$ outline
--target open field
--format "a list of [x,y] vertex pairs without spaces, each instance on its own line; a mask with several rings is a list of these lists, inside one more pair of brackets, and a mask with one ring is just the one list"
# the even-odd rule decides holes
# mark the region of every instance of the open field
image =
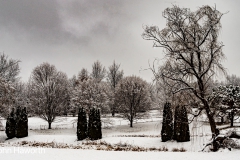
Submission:
[[[193,154],[209,155],[209,153],[205,153],[199,152],[210,139],[210,129],[208,125],[203,122],[194,122],[190,124],[191,141],[189,142],[180,143],[173,141],[165,142],[161,142],[160,132],[161,130],[161,117],[157,110],[155,110],[150,112],[146,118],[135,122],[132,129],[129,126],[128,121],[118,116],[111,118],[108,117],[102,118],[103,124],[103,128],[102,133],[104,137],[100,140],[94,142],[97,144],[92,144],[92,142],[88,140],[81,141],[77,141],[76,132],[76,123],[77,117],[58,117],[52,125],[54,129],[47,129],[47,123],[41,119],[36,117],[29,117],[29,136],[24,138],[14,138],[6,141],[6,136],[4,131],[0,131],[0,139],[2,148],[9,148],[9,150],[13,152],[18,147],[25,149],[32,147],[38,143],[39,147],[43,147],[46,153],[37,155],[43,158],[48,154],[51,155],[55,153],[61,158],[65,157],[60,156],[63,153],[69,155],[77,153],[76,155],[80,153],[85,154],[89,153],[89,158],[91,159],[93,155],[100,155],[104,157],[111,155],[118,155],[121,153],[110,151],[108,152],[96,150],[103,150],[108,145],[115,147],[136,147],[144,149],[143,153],[139,153],[145,156],[152,156],[151,159],[156,159],[160,156],[167,157],[168,154],[163,154],[162,151],[167,152],[178,151],[182,148],[185,152],[181,154],[175,153],[177,156],[184,157],[193,156]],[[124,152],[124,156],[118,156],[122,158],[129,156],[140,156],[132,151],[128,152]],[[227,154],[234,153],[230,156],[235,156],[239,151],[236,150]],[[227,149],[226,150],[222,150],[219,152],[229,152]],[[161,149],[160,153],[157,149]],[[57,154],[59,150],[61,154]],[[3,124],[6,124],[3,119]],[[79,150],[72,150],[77,148]],[[10,158],[12,156],[6,155]],[[211,153],[211,156],[215,153]]]

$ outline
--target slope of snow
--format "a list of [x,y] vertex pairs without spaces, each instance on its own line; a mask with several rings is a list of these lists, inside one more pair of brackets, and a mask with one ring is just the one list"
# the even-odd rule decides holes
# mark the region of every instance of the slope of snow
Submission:
[[64,160],[68,159],[75,160],[83,159],[90,160],[125,160],[129,159],[142,160],[157,160],[161,159],[170,160],[211,160],[215,159],[219,160],[234,159],[239,159],[239,152],[235,151],[229,152],[207,153],[197,152],[186,152],[182,153],[178,152],[134,152],[104,151],[88,150],[60,149],[56,149],[48,148],[41,150],[33,150],[33,148],[19,148],[9,147],[1,148],[0,146],[0,159],[9,160],[28,160],[26,159],[43,160],[51,159]]

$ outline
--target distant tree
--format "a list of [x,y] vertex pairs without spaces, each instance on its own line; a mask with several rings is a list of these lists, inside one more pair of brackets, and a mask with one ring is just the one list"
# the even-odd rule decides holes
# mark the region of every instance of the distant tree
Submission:
[[79,72],[78,77],[77,79],[74,79],[76,85],[78,82],[78,81],[82,82],[89,79],[89,75],[87,69],[84,68]]
[[92,107],[96,107],[101,109],[103,111],[108,110],[108,97],[106,91],[105,84],[102,82],[97,83],[94,79],[90,78],[83,81],[79,80],[72,94],[71,99],[71,103],[76,106],[81,106],[85,108],[88,114]]
[[185,142],[190,141],[189,122],[188,124],[188,122],[187,111],[185,107],[186,106],[182,106],[178,105],[175,109],[174,122],[174,134],[173,139],[179,142]]
[[110,86],[112,95],[110,95],[112,100],[112,102],[110,106],[111,112],[112,112],[112,116],[114,116],[116,111],[116,105],[117,105],[115,101],[115,94],[117,85],[122,78],[123,78],[123,74],[124,74],[123,70],[118,69],[120,68],[120,64],[116,64],[115,62],[115,60],[111,66],[109,66],[109,70],[107,72],[107,80]]
[[14,138],[15,136],[15,132],[16,124],[15,115],[14,108],[12,108],[11,113],[8,115],[6,123],[6,129],[5,131],[8,138],[9,139]]
[[162,127],[161,134],[162,142],[166,142],[166,141],[174,139],[173,138],[173,119],[172,115],[171,104],[167,102],[166,102],[164,106],[163,112],[163,116]]
[[27,91],[27,84],[20,81],[14,84],[15,91],[14,92],[15,99],[14,97],[14,106],[28,106],[29,99]]
[[123,114],[124,117],[128,119],[130,123],[130,127],[133,127],[133,120],[141,118],[145,113],[151,106],[151,100],[148,86],[147,82],[140,78],[135,76],[130,76],[122,79],[119,83],[117,87],[116,94],[116,101],[120,107],[119,108],[120,113]]
[[227,75],[226,80],[226,85],[229,85],[240,86],[240,77],[238,77],[235,75]]
[[7,118],[10,111],[10,108],[14,107],[15,99],[16,98],[15,91],[15,86],[18,82],[19,81],[19,77],[18,76],[20,71],[19,64],[20,61],[19,60],[9,59],[7,55],[3,54],[1,54],[0,57],[0,111],[0,116]]
[[77,131],[77,136],[78,140],[82,140],[86,138],[87,138],[88,127],[87,126],[87,118],[85,110],[82,106],[81,108],[79,108],[78,116]]
[[64,106],[68,104],[68,98],[67,98],[69,94],[68,89],[68,80],[66,74],[65,74],[61,72],[57,71],[56,67],[48,63],[44,63],[39,66],[37,66],[33,71],[30,80],[28,88],[30,93],[30,100],[31,106],[35,111],[36,114],[41,118],[47,121],[48,123],[48,128],[51,129],[51,125],[52,123],[55,119],[57,115],[59,115],[63,114],[64,109],[63,111]]
[[101,61],[96,61],[92,66],[92,70],[91,77],[98,82],[100,82],[104,79],[106,74],[106,70],[105,67],[103,67],[101,63],[99,62]]
[[4,55],[6,54],[1,54],[0,57],[0,77],[6,81],[9,82],[13,83],[19,80],[19,77],[18,76],[20,72],[19,63],[20,61],[18,60],[8,59],[8,56]]

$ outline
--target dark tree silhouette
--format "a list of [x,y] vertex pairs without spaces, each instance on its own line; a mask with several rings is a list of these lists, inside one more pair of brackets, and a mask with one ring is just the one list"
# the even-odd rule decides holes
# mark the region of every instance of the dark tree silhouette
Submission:
[[185,107],[186,106],[178,106],[175,108],[174,123],[174,135],[173,139],[179,142],[183,142],[190,141],[189,125],[188,122],[187,111]]
[[102,139],[102,133],[101,122],[101,118],[100,109],[97,109],[96,111],[96,115],[97,129],[97,139]]
[[85,109],[84,110],[82,106],[81,108],[79,108],[78,116],[77,131],[77,136],[78,140],[82,140],[86,138],[87,138],[87,119]]
[[166,102],[164,106],[163,115],[162,128],[161,132],[162,142],[165,142],[169,140],[172,140],[173,136],[173,119],[172,115],[171,104],[167,102]]
[[15,130],[16,124],[15,117],[14,108],[13,108],[7,119],[6,124],[6,129],[5,131],[8,138],[10,139],[15,137]]

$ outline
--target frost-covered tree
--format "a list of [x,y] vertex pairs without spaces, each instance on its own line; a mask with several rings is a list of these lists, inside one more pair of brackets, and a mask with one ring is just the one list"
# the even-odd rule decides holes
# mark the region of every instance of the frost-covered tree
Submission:
[[20,71],[19,64],[20,61],[19,60],[9,59],[7,55],[3,54],[1,54],[0,57],[0,111],[0,116],[7,118],[7,117],[10,112],[10,108],[14,107],[15,99],[16,98],[15,91],[15,85],[18,83],[19,79],[18,75]]
[[209,97],[212,99],[218,100],[217,107],[215,107],[216,111],[219,115],[224,115],[228,114],[228,118],[229,118],[231,123],[230,125],[232,128],[234,121],[235,117],[240,113],[240,90],[239,86],[231,85],[225,85],[227,86],[222,85],[214,89],[212,95]]
[[174,122],[174,134],[173,139],[177,141],[178,142],[185,142],[190,141],[189,122],[188,124],[187,110],[186,110],[185,106],[181,105],[183,106],[178,105],[175,109]]
[[79,80],[81,82],[86,80],[89,79],[90,76],[89,75],[87,69],[84,68],[79,72],[78,77],[75,81],[77,82],[74,84],[77,84]]
[[10,110],[10,108],[14,107],[15,97],[16,99],[15,94],[15,90],[14,85],[10,82],[8,82],[0,77],[0,111],[1,109],[0,113],[0,117],[1,116],[5,118],[7,118]]
[[162,142],[166,142],[166,141],[174,139],[173,138],[173,119],[171,105],[170,103],[166,102],[164,106],[163,112],[163,116],[162,127],[161,134]]
[[31,106],[34,110],[37,115],[48,122],[48,128],[51,129],[51,125],[52,123],[55,119],[57,115],[61,115],[64,110],[63,109],[66,104],[67,104],[68,100],[67,98],[69,93],[68,90],[68,80],[67,75],[63,73],[58,71],[57,70],[55,66],[48,63],[44,63],[34,68],[34,69],[31,75],[30,81],[29,83],[28,90],[30,94],[30,100]]
[[211,94],[209,86],[213,79],[213,78],[217,71],[225,71],[221,63],[221,62],[224,57],[222,50],[223,44],[218,39],[221,27],[221,23],[220,23],[223,13],[219,12],[215,7],[210,7],[206,5],[198,8],[195,12],[187,8],[181,8],[173,4],[173,7],[167,8],[163,11],[163,16],[166,20],[166,27],[160,30],[157,26],[144,26],[144,31],[142,35],[143,39],[153,41],[153,47],[163,47],[166,60],[164,65],[156,73],[153,67],[153,72],[157,81],[161,77],[165,78],[172,86],[172,92],[175,93],[188,91],[192,93],[199,102],[201,102],[198,113],[205,112],[208,118],[211,129],[212,135],[214,138],[218,132],[217,130],[213,112],[212,111],[211,102],[208,101],[208,96]]
[[105,67],[103,67],[101,63],[99,62],[101,61],[97,61],[95,62],[94,62],[92,66],[92,70],[91,77],[98,82],[100,82],[104,79],[106,74],[106,70]]
[[235,75],[227,75],[226,80],[226,85],[229,85],[240,86],[240,77],[238,77]]
[[94,79],[91,78],[84,80],[83,81],[79,80],[72,94],[71,99],[72,102],[70,102],[76,106],[80,106],[85,108],[88,114],[92,107],[96,107],[101,109],[103,113],[104,111],[107,112],[109,107],[108,106],[108,97],[106,93],[106,87],[105,89],[106,84],[103,82],[96,82]]
[[119,111],[124,117],[128,119],[130,123],[130,127],[133,127],[133,120],[141,118],[145,113],[151,106],[151,100],[148,86],[147,82],[140,78],[140,77],[133,76],[129,76],[124,78],[119,82],[119,83],[117,87],[116,94],[116,101],[119,106]]
[[88,127],[87,124],[88,126],[87,122],[87,118],[85,110],[82,106],[81,108],[79,108],[78,116],[77,131],[77,138],[78,140],[82,140],[86,138],[87,138]]
[[18,76],[20,71],[19,64],[20,61],[19,60],[9,59],[5,54],[1,54],[0,57],[0,77],[8,82],[12,82],[13,83],[19,80],[19,77]]
[[112,103],[111,102],[110,106],[111,112],[113,117],[114,116],[116,111],[116,105],[117,105],[115,101],[115,97],[116,87],[119,82],[123,77],[124,72],[122,71],[124,70],[120,70],[120,64],[116,64],[115,62],[115,60],[111,66],[109,66],[107,73],[107,80],[110,86],[111,92],[111,94],[109,96],[111,97]]

